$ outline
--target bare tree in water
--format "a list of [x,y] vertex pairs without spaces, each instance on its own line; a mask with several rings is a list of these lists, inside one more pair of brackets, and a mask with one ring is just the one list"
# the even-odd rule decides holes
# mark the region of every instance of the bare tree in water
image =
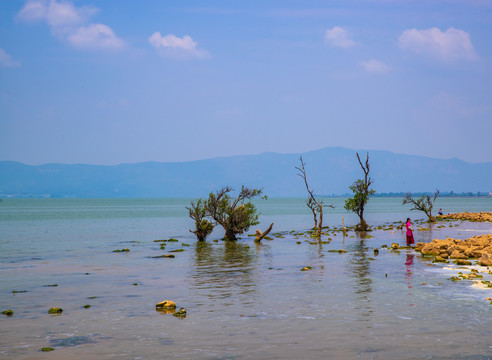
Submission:
[[[307,175],[305,167],[306,163],[303,160],[301,155],[299,159],[300,161],[300,167],[295,167],[298,171],[297,175],[303,179],[305,186],[309,196],[306,202],[307,206],[309,207],[313,214],[314,222],[314,227],[317,231],[315,236],[319,237],[321,236],[323,220],[323,207],[328,206],[334,208],[334,206],[330,204],[331,205],[324,205],[323,201],[316,199],[312,189],[310,189],[307,178]],[[319,222],[318,219],[318,213],[319,215]]]
[[415,205],[411,210],[416,210],[424,212],[428,218],[428,222],[435,222],[436,220],[432,213],[433,207],[436,200],[439,194],[439,190],[436,190],[432,199],[430,195],[423,195],[417,199],[412,198],[412,194],[408,193],[404,199],[402,205],[409,203]]

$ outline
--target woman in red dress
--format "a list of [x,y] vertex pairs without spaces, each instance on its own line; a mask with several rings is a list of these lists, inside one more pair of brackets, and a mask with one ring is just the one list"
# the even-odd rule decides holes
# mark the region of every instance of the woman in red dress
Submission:
[[414,244],[414,239],[412,230],[412,226],[410,220],[410,218],[407,218],[406,227],[407,231],[406,232],[406,240],[407,246],[411,246],[409,245]]

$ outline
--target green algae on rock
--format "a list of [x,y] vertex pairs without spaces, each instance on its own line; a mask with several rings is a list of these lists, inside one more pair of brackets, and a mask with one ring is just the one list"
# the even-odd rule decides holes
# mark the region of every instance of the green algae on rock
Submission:
[[185,309],[186,308],[179,308],[181,309],[173,313],[173,316],[184,319],[186,317],[187,313]]
[[61,314],[63,311],[63,309],[58,307],[53,307],[55,308],[50,308],[48,312],[50,314]]
[[3,311],[2,310],[2,314],[8,316],[13,316],[14,313],[13,310],[9,310],[11,309]]

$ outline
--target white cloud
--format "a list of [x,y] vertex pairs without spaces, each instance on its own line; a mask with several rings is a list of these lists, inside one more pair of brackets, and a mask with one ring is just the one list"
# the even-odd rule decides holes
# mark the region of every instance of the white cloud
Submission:
[[325,34],[325,41],[333,46],[344,48],[348,48],[353,46],[356,44],[350,37],[347,31],[340,27],[336,26],[331,29],[328,29]]
[[5,67],[18,67],[21,65],[20,62],[16,61],[15,62],[12,58],[4,49],[0,48],[0,66]]
[[115,35],[111,28],[102,24],[89,24],[91,25],[79,27],[71,34],[67,38],[68,42],[76,47],[86,49],[96,49],[100,48],[109,49],[119,49],[125,46],[124,42]]
[[475,60],[477,57],[468,33],[462,30],[450,28],[444,32],[437,28],[432,28],[426,30],[410,29],[403,32],[398,39],[399,45],[402,49],[418,53],[426,53],[439,59],[449,61],[462,59],[467,60]]
[[367,61],[362,61],[358,64],[368,72],[381,74],[386,73],[390,71],[390,67],[384,63],[380,61],[375,59],[372,59]]
[[72,2],[63,0],[29,0],[19,12],[17,16],[20,20],[28,22],[41,21],[45,22],[50,26],[52,34],[74,46],[83,49],[119,49],[124,47],[124,41],[118,38],[112,29],[106,25],[102,24],[94,24],[88,23],[90,17],[98,11],[96,8],[87,6],[79,7],[75,6]]
[[18,18],[25,21],[46,21],[51,27],[57,27],[67,25],[73,25],[85,23],[89,18],[92,15],[97,12],[97,9],[90,7],[75,7],[73,3],[67,1],[45,0],[29,0],[26,4],[20,11],[18,14]]
[[160,32],[156,32],[148,38],[150,44],[155,48],[156,48],[161,55],[166,57],[181,58],[205,58],[209,56],[209,53],[205,50],[197,48],[197,44],[190,36],[186,35],[180,38],[172,34],[162,36]]

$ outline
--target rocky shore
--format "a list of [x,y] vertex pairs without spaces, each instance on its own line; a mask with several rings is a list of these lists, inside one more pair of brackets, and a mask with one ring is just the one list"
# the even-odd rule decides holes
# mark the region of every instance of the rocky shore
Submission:
[[463,220],[477,222],[492,222],[492,212],[478,212],[474,213],[466,212],[462,212],[460,213],[454,213],[446,215],[438,216],[438,219],[446,219]]
[[416,245],[415,250],[420,252],[425,255],[435,256],[435,261],[447,262],[447,259],[454,259],[459,265],[471,265],[471,260],[476,260],[477,265],[488,266],[492,266],[492,234],[488,234],[484,235],[474,236],[465,240],[459,239],[448,238],[444,240],[436,239],[429,243],[418,242]]

